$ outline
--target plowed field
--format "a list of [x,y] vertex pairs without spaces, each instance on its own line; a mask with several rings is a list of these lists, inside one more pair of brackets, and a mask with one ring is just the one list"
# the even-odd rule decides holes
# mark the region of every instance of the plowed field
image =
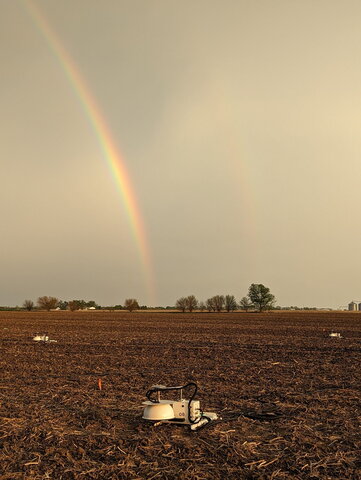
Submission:
[[[206,313],[184,314],[173,312],[156,313],[100,312],[1,312],[0,317],[1,375],[0,384],[0,479],[65,479],[159,479],[263,479],[361,479],[361,457],[360,403],[361,313],[303,313],[289,312],[257,314],[249,313],[212,314]],[[146,390],[153,384],[179,385],[194,380],[199,386],[199,398],[203,409],[217,412],[223,419],[193,433],[185,426],[163,425],[155,426],[140,419]],[[33,334],[46,332],[58,343],[40,344],[32,340]],[[329,337],[331,331],[342,333],[342,339]]]

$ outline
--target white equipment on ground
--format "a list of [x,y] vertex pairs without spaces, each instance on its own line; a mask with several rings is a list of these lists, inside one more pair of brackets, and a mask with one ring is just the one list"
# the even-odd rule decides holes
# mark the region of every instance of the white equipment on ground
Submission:
[[[169,387],[162,385],[153,385],[146,394],[148,400],[142,403],[146,405],[142,418],[153,422],[178,424],[190,426],[191,430],[196,430],[214,420],[218,419],[217,413],[208,412],[202,412],[200,408],[200,402],[194,399],[197,392],[197,386],[194,381],[182,386]],[[169,391],[180,391],[180,398],[176,400],[170,400],[160,399],[160,393]],[[183,390],[191,387],[193,388],[193,392],[189,400],[183,398]]]
[[339,333],[333,332],[328,335],[331,337],[342,338],[341,334]]
[[35,334],[34,338],[33,336],[33,341],[41,342],[52,343],[57,343],[57,340],[53,340],[48,338],[50,337],[46,334]]

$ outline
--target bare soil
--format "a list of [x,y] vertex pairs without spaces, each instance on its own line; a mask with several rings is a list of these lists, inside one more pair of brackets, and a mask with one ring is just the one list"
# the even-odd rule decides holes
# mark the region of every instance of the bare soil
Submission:
[[[361,313],[310,312],[195,314],[134,312],[0,312],[1,377],[0,382],[0,478],[13,480],[128,479],[236,479],[240,480],[301,479],[361,479],[360,382],[361,336]],[[193,380],[199,385],[199,399],[203,409],[217,412],[223,418],[195,433],[184,426],[164,425],[156,426],[141,419],[144,394],[152,384],[180,385]],[[57,343],[40,344],[32,340],[33,334],[47,332]],[[342,339],[329,337],[332,331],[341,333]]]

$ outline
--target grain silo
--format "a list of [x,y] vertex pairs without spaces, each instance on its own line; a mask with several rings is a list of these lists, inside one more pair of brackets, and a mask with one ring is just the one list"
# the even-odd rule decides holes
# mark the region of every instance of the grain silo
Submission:
[[351,311],[356,311],[358,310],[358,306],[356,302],[353,301],[349,303],[348,306],[348,310]]

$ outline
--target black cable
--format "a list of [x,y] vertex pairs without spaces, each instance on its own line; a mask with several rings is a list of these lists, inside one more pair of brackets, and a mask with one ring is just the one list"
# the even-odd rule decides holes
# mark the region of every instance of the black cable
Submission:
[[147,399],[153,403],[159,403],[157,399],[152,398],[152,394],[159,392],[170,391],[182,390],[188,388],[189,386],[193,386],[194,387],[194,391],[192,397],[191,395],[191,399],[192,401],[194,397],[197,392],[198,388],[196,384],[194,382],[190,382],[185,385],[181,386],[168,387],[164,386],[155,386],[147,391],[146,395]]

